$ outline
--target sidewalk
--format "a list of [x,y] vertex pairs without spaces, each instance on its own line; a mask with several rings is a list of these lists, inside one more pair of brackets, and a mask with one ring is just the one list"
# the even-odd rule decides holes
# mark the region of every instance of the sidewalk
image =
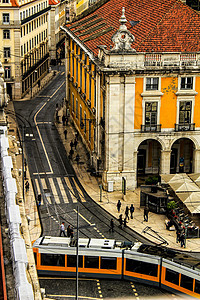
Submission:
[[[120,214],[123,213],[123,219],[126,206],[130,207],[131,203],[136,208],[132,218],[128,222],[128,226],[150,240],[160,245],[161,241],[159,238],[151,229],[154,231],[168,243],[168,247],[176,250],[180,250],[196,252],[200,252],[200,239],[196,238],[186,240],[186,248],[181,248],[180,243],[176,243],[176,231],[172,231],[166,230],[165,221],[168,218],[164,215],[161,215],[149,212],[149,222],[144,222],[144,208],[140,206],[140,190],[139,188],[134,191],[127,191],[126,200],[122,200],[122,193],[119,191],[109,192],[102,190],[102,200],[100,203],[100,191],[99,184],[101,184],[101,179],[90,175],[87,171],[89,167],[87,155],[87,152],[79,137],[78,143],[71,162],[76,173],[80,181],[84,188],[93,200],[97,202],[101,206],[116,218],[118,219]],[[66,150],[67,154],[69,154],[70,148],[70,141],[75,139],[75,135],[76,131],[69,118],[68,126],[63,126],[62,122],[56,124],[58,131]],[[116,203],[120,199],[122,204],[120,213],[117,212]],[[58,114],[59,116],[59,120],[62,120],[63,112],[63,108],[61,107]],[[75,160],[77,152],[80,157],[79,165]],[[67,129],[67,139],[65,141],[64,130]],[[148,227],[147,226],[151,228],[145,234],[144,230]]]

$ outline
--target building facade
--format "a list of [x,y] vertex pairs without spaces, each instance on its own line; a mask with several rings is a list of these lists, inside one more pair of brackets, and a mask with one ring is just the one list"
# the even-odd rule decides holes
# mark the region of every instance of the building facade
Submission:
[[[193,173],[200,172],[200,120],[199,116],[200,96],[200,56],[199,31],[200,19],[199,15],[185,4],[175,0],[165,1],[152,0],[142,5],[142,9],[138,10],[139,1],[132,0],[132,3],[119,3],[114,0],[106,1],[92,13],[62,28],[66,33],[66,72],[67,76],[66,91],[71,115],[90,153],[91,164],[102,177],[102,182],[105,189],[111,181],[114,185],[114,189],[120,190],[122,186],[122,179],[126,178],[127,188],[134,189],[140,176],[176,173],[182,172]],[[126,16],[122,10],[122,6],[125,6]],[[191,27],[191,19],[194,25]]]
[[63,35],[60,31],[60,25],[65,24],[65,11],[66,1],[58,1],[54,3],[50,0],[1,0],[0,11],[0,33],[2,42],[0,46],[1,60],[5,71],[4,76],[5,81],[7,84],[7,92],[11,99],[15,99],[16,100],[24,97],[30,91],[32,95],[32,89],[34,85],[40,86],[40,81],[47,73],[49,70],[50,57],[52,59],[56,58],[57,50],[60,58],[61,46],[64,41]]

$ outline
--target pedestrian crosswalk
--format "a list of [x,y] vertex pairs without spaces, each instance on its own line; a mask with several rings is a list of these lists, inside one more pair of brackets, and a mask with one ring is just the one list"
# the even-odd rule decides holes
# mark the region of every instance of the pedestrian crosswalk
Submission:
[[36,194],[37,195],[41,194],[42,195],[41,199],[41,205],[44,205],[45,203],[52,204],[75,203],[79,202],[77,201],[86,202],[85,197],[81,189],[73,177],[51,177],[41,178],[39,177],[34,179]]

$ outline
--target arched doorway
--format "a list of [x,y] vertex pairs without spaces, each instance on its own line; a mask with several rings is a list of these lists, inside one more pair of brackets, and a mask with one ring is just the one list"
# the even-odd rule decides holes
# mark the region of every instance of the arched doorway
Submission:
[[193,160],[193,154],[195,147],[194,142],[187,138],[182,138],[177,140],[172,144],[171,151],[170,169],[170,173],[174,174],[175,173],[191,173],[194,171]]
[[159,175],[160,169],[160,165],[161,149],[162,149],[161,145],[158,141],[151,139],[149,139],[144,141],[140,144],[138,148],[137,161],[137,177],[138,185],[139,185],[145,182],[145,178],[146,178],[151,175]]

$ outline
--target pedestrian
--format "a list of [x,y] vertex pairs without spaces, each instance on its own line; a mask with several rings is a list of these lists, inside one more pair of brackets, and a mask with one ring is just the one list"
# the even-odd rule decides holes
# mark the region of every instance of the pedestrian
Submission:
[[65,140],[67,139],[67,130],[65,128],[64,132]]
[[179,239],[181,244],[181,247],[185,247],[185,234],[186,233],[182,232]]
[[120,211],[121,205],[121,201],[119,200],[118,199],[117,206],[118,214]]
[[145,205],[144,212],[144,221],[148,222],[148,220],[149,208],[146,206]]
[[124,227],[127,227],[127,222],[128,224],[126,216],[124,219]]
[[176,243],[180,242],[180,231],[177,227],[176,234]]
[[135,209],[133,205],[132,203],[130,207],[131,219],[133,219],[133,214]]
[[64,223],[63,221],[62,224],[60,226],[60,238],[62,234],[66,237],[65,228]]
[[74,237],[74,235],[73,226],[70,231],[70,238],[73,239]]
[[75,135],[75,137],[78,141],[79,132],[77,131]]
[[68,225],[67,230],[67,237],[70,237],[71,231],[71,227],[72,226]]
[[68,117],[66,115],[65,120],[67,126],[68,124]]
[[77,164],[79,164],[80,158],[79,154],[77,153],[75,160],[76,160]]
[[126,218],[129,220],[129,210],[128,206],[126,206],[125,213]]
[[112,232],[110,231],[114,232],[114,222],[112,218],[110,222],[110,227],[109,232]]
[[123,222],[122,215],[121,213],[118,220],[120,224],[119,227],[122,228]]
[[65,126],[65,116],[63,114],[62,118],[63,126]]
[[74,150],[72,148],[69,152],[69,158],[72,159],[74,152]]
[[38,194],[38,206],[42,205],[41,204],[41,194]]
[[25,186],[26,192],[28,192],[29,188],[29,183],[30,182],[26,181]]
[[72,140],[71,139],[70,145],[71,149],[72,149],[74,145]]
[[78,143],[77,139],[75,139],[73,144],[76,150],[76,148]]
[[59,123],[59,117],[57,113],[56,118],[57,123]]

